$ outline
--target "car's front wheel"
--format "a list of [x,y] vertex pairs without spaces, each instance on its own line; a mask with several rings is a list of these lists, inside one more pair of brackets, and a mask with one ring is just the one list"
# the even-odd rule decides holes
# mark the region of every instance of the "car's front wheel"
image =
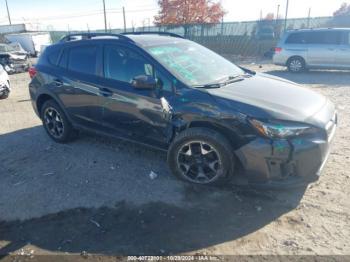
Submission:
[[206,185],[218,185],[227,182],[233,173],[235,161],[234,162],[233,151],[229,141],[222,135],[214,130],[203,128],[191,128],[182,132],[175,138],[168,151],[168,163],[171,170],[176,177],[191,183]]
[[41,111],[41,118],[45,129],[49,136],[56,142],[61,143],[65,143],[70,141],[77,137],[77,131],[74,129],[63,111],[56,102],[52,100],[48,100],[43,104]]

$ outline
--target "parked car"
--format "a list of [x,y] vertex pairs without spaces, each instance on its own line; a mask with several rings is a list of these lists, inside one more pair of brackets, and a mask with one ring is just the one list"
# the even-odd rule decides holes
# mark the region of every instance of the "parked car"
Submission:
[[28,52],[31,56],[36,57],[39,55],[41,50],[43,46],[46,46],[52,44],[51,35],[47,32],[26,32],[28,33],[9,34],[5,35],[6,39],[10,41],[11,42],[15,42],[20,43],[24,50]]
[[10,74],[18,72],[22,72],[27,71],[30,65],[30,60],[29,62],[28,54],[21,51],[16,51],[12,46],[5,44],[0,44],[0,63],[6,71],[6,72]]
[[305,29],[301,30],[288,31],[282,38],[275,50],[273,61],[277,65],[287,66],[290,72],[301,72],[307,69],[350,69],[350,29]]
[[325,97],[287,80],[241,68],[206,48],[175,34],[157,33],[136,33],[124,35],[102,34],[83,34],[78,41],[76,35],[67,36],[58,43],[46,48],[35,67],[29,71],[32,78],[29,87],[33,108],[42,121],[47,134],[56,142],[65,143],[75,138],[79,130],[87,130],[124,139],[167,150],[169,167],[174,175],[186,181],[199,184],[224,184],[237,174],[239,169],[244,171],[244,178],[251,184],[278,186],[305,184],[317,179],[327,160],[329,149],[337,124],[337,116],[334,105]]
[[29,57],[29,53],[23,49],[23,48],[20,43],[15,42],[13,43],[9,43],[9,47],[10,45],[16,53],[22,55],[27,55],[25,56]]
[[0,66],[0,99],[4,99],[8,98],[9,95],[11,90],[10,87],[10,82],[9,77],[7,73],[1,65]]
[[275,38],[275,34],[274,29],[272,26],[266,26],[264,27],[258,28],[257,32],[256,33],[256,38],[259,40],[273,40]]

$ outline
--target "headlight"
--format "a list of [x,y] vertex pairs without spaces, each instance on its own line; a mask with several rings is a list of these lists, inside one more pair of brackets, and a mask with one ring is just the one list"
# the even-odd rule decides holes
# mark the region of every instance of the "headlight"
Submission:
[[314,131],[314,127],[298,123],[288,122],[263,122],[259,120],[254,119],[250,119],[249,121],[256,130],[262,135],[271,138],[285,138],[302,135],[302,134],[309,133]]

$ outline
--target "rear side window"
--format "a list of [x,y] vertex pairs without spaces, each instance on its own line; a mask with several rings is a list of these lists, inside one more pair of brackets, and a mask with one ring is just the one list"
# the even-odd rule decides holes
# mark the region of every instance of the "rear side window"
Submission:
[[97,55],[97,46],[92,45],[90,46],[83,46],[75,47],[71,48],[69,53],[68,68],[71,71],[87,74],[91,75],[95,75],[96,73]]
[[339,32],[335,31],[331,32],[332,31],[323,31],[319,32],[310,32],[308,36],[308,43],[311,44],[330,45],[336,45],[341,43],[342,33],[338,31]]
[[305,44],[307,43],[306,39],[307,41],[307,34],[305,33],[293,33],[289,35],[286,41],[287,44]]

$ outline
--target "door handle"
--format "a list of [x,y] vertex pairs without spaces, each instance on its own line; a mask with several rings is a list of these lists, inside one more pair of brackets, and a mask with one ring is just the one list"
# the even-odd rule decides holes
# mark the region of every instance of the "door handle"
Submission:
[[100,94],[105,97],[109,97],[113,95],[113,92],[107,88],[100,88]]
[[57,87],[62,87],[64,83],[62,83],[64,82],[58,79],[54,79],[56,80],[53,80],[54,85]]

